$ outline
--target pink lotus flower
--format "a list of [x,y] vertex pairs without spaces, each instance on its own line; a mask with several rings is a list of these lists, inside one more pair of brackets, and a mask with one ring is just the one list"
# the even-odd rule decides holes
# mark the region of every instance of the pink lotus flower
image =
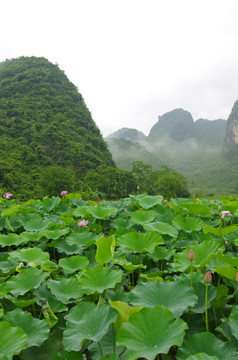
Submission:
[[68,192],[64,190],[64,191],[61,192],[61,196],[66,196]]
[[188,260],[193,261],[195,258],[195,254],[193,250],[194,249],[190,249],[188,255]]
[[212,281],[212,275],[210,271],[209,271],[205,274],[204,279],[204,281],[207,283],[211,283]]
[[229,212],[231,211],[222,211],[220,214],[220,215],[222,219],[226,216],[229,218],[233,215]]
[[84,220],[81,220],[78,224],[78,226],[85,227],[89,227],[87,226],[88,224],[88,220],[82,219]]
[[221,205],[219,205],[218,208],[218,210],[221,210]]
[[11,199],[11,198],[13,195],[14,194],[6,193],[2,196],[6,199]]
[[167,202],[167,200],[164,200],[165,205]]

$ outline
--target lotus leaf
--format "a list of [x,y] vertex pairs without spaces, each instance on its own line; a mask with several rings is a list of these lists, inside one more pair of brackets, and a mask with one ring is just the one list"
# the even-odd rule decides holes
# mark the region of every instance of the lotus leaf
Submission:
[[180,346],[182,344],[184,335],[188,325],[181,319],[174,319],[173,314],[167,309],[162,306],[156,306],[153,308],[144,308],[139,312],[133,314],[130,318],[128,323],[123,323],[117,334],[117,345],[127,346],[128,350],[127,355],[127,360],[134,360],[140,358],[145,358],[148,360],[154,360],[157,355],[163,353],[163,354],[168,353],[171,346],[176,345]]
[[219,360],[233,360],[237,358],[237,353],[235,347],[229,343],[218,339],[215,335],[209,332],[204,332],[195,334],[188,337],[184,342],[183,347],[180,348],[176,356],[177,360],[187,360],[188,356],[195,355],[199,353],[205,353],[210,356],[215,356]]
[[110,207],[104,207],[100,205],[97,207],[90,207],[88,208],[88,212],[94,217],[97,219],[106,219],[115,213],[117,211],[114,208]]
[[27,292],[36,288],[39,287],[43,280],[46,278],[47,274],[37,268],[29,268],[27,269],[23,269],[18,275],[14,276],[8,281],[7,282],[7,287],[11,293],[15,296],[23,295]]
[[179,230],[183,230],[186,232],[190,233],[193,231],[200,231],[204,223],[203,221],[197,218],[188,216],[186,217],[178,217],[174,218],[172,222],[175,227]]
[[191,266],[191,262],[188,258],[188,254],[191,248],[194,252],[195,256],[193,263],[194,267],[204,267],[214,255],[218,249],[219,247],[219,243],[213,240],[209,240],[211,241],[204,241],[203,243],[199,244],[194,244],[190,246],[189,246],[184,250],[181,252],[177,253],[174,257],[174,266],[175,270],[183,272],[190,266]]
[[79,283],[82,288],[86,294],[101,293],[106,289],[113,288],[115,287],[116,283],[117,283],[121,282],[123,274],[122,270],[113,270],[109,268],[104,268],[103,266],[99,265],[92,268],[87,269],[81,276],[79,280]]
[[171,283],[165,282],[159,282],[159,281],[147,283],[141,283],[136,286],[131,292],[130,301],[133,305],[140,306],[149,307],[151,308],[157,305],[162,305],[168,308],[172,312],[175,317],[179,317],[187,308],[195,305],[197,301],[197,297],[193,288],[189,286],[187,282],[177,277],[175,281]]
[[143,227],[146,231],[155,231],[163,235],[168,235],[175,238],[178,236],[178,232],[176,228],[168,223],[158,222],[152,222],[154,223],[144,224]]
[[51,221],[52,220],[46,219],[44,221],[40,215],[36,214],[36,215],[24,224],[24,227],[26,231],[41,231],[48,227],[50,225]]
[[114,235],[106,238],[104,237],[99,237],[96,242],[97,246],[97,250],[96,254],[95,259],[99,264],[103,265],[111,261],[113,257],[115,249],[115,237]]
[[163,196],[159,195],[155,196],[144,196],[139,199],[139,204],[142,208],[147,209],[148,209],[155,206],[156,205],[161,204],[162,200],[163,200]]
[[11,246],[15,245],[16,246],[20,244],[21,244],[21,237],[19,235],[12,233],[5,235],[0,235],[0,246],[3,247]]
[[1,321],[0,324],[0,354],[1,358],[9,360],[13,360],[13,355],[17,355],[18,354],[24,349],[27,347],[27,343],[28,337],[26,333],[21,328],[17,327],[13,327],[10,323],[3,321]]
[[76,278],[68,278],[70,279],[65,278],[61,278],[59,281],[51,279],[47,281],[47,285],[48,287],[51,291],[54,296],[64,304],[70,303],[70,299],[79,299],[81,298],[83,293]]
[[230,314],[228,322],[229,322],[231,329],[231,331],[233,335],[238,341],[238,306],[236,305],[232,310],[231,314]]
[[33,317],[30,313],[26,311],[22,311],[21,309],[15,309],[15,310],[8,312],[4,315],[4,320],[10,323],[11,323],[12,326],[22,328],[29,338],[28,337],[27,343],[28,347],[35,346],[40,346],[48,337],[50,329],[46,321],[44,320],[40,320]]
[[96,306],[95,304],[86,302],[82,302],[73,307],[65,317],[66,321],[66,328],[63,335],[63,342],[64,346],[67,351],[79,351],[86,340],[90,340],[92,341],[99,342],[107,332],[109,327],[111,323],[115,322],[118,314],[116,310],[111,308],[108,304],[103,304]]
[[164,241],[160,234],[157,233],[152,231],[149,231],[145,233],[130,232],[123,235],[118,239],[117,244],[122,248],[129,249],[133,252],[137,253],[141,253],[146,252],[153,253],[154,250],[156,246],[164,243]]
[[21,249],[11,252],[9,259],[10,259],[21,262],[30,263],[30,262],[35,264],[36,265],[40,265],[50,260],[50,256],[48,252],[43,252],[40,248],[36,247],[32,248],[27,248]]
[[89,262],[89,260],[84,256],[76,255],[74,256],[73,256],[65,258],[61,258],[59,261],[59,266],[63,268],[64,272],[69,274],[72,273],[73,273],[79,270],[83,270],[88,266]]
[[151,210],[146,211],[144,210],[136,210],[138,211],[134,211],[131,216],[131,219],[133,222],[134,223],[143,225],[145,223],[150,223],[154,220],[156,216],[156,212]]

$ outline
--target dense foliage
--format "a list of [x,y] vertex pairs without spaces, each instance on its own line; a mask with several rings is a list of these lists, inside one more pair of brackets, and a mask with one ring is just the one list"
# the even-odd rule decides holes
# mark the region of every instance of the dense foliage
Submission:
[[[0,133],[1,137],[0,148],[0,188],[6,190],[10,189],[23,198],[46,195],[56,195],[62,186],[72,190],[85,188],[84,179],[88,172],[100,173],[99,168],[103,167],[113,172],[115,167],[112,157],[82,97],[78,92],[75,86],[69,81],[64,73],[55,65],[43,58],[29,57],[22,57],[18,59],[8,60],[0,64]],[[122,186],[121,179],[126,173],[117,170],[118,182]],[[104,187],[104,195],[110,197],[111,190]],[[119,196],[127,194],[128,188],[123,188]]]
[[69,194],[62,196],[22,202],[12,199],[12,194],[5,194],[5,199],[0,199],[0,360],[64,360],[131,360],[142,359],[155,360],[235,360],[238,355],[238,239],[238,199],[230,197],[216,200],[175,198],[168,202],[161,196],[149,196],[142,194],[125,198],[119,201],[103,201],[99,204],[92,201],[84,201],[79,193]]
[[137,188],[138,192],[147,193],[145,194],[153,195],[160,194],[169,199],[173,197],[189,197],[190,195],[186,178],[181,174],[172,169],[165,165],[162,165],[158,170],[152,170],[152,166],[148,164],[144,164],[141,160],[133,162],[132,172],[136,177],[138,186]]

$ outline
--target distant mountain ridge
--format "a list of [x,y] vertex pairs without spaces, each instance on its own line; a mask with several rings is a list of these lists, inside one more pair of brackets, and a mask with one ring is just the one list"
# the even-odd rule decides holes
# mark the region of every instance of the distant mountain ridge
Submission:
[[[235,187],[235,181],[234,174],[238,174],[238,160],[236,164],[234,157],[238,159],[238,100],[234,105],[228,120],[222,119],[213,120],[201,119],[194,121],[190,113],[180,108],[166,113],[159,117],[157,122],[151,129],[148,136],[135,129],[123,128],[109,135],[105,140],[107,141],[114,160],[119,167],[123,167],[130,168],[133,161],[133,143],[137,143],[140,148],[140,155],[141,161],[150,164],[156,168],[156,158],[158,163],[164,163],[185,175],[193,189],[199,190],[200,189],[208,193],[213,192],[215,188],[213,185],[217,181],[216,187],[220,193],[233,192]],[[123,158],[123,162],[120,161],[120,157],[123,150],[119,147],[118,139],[127,141],[127,153],[131,155]],[[230,165],[232,168],[232,178],[229,185],[220,182],[219,186],[217,177],[226,179],[226,183],[229,178],[228,170]],[[233,154],[233,158],[232,163],[229,163],[231,154]],[[117,147],[114,146],[117,140]]]

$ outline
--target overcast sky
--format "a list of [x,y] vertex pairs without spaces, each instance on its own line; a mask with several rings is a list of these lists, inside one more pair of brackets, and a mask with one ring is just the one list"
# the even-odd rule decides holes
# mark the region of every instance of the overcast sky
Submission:
[[43,56],[53,63],[57,63],[67,76],[78,88],[92,114],[94,120],[104,136],[123,127],[135,128],[147,134],[153,125],[157,122],[158,116],[177,108],[182,108],[190,112],[195,120],[202,118],[213,120],[219,118],[227,119],[234,103],[238,98],[238,28],[237,24],[238,0],[52,0],[1,0],[0,5],[1,16],[0,27],[0,61],[21,56]]

